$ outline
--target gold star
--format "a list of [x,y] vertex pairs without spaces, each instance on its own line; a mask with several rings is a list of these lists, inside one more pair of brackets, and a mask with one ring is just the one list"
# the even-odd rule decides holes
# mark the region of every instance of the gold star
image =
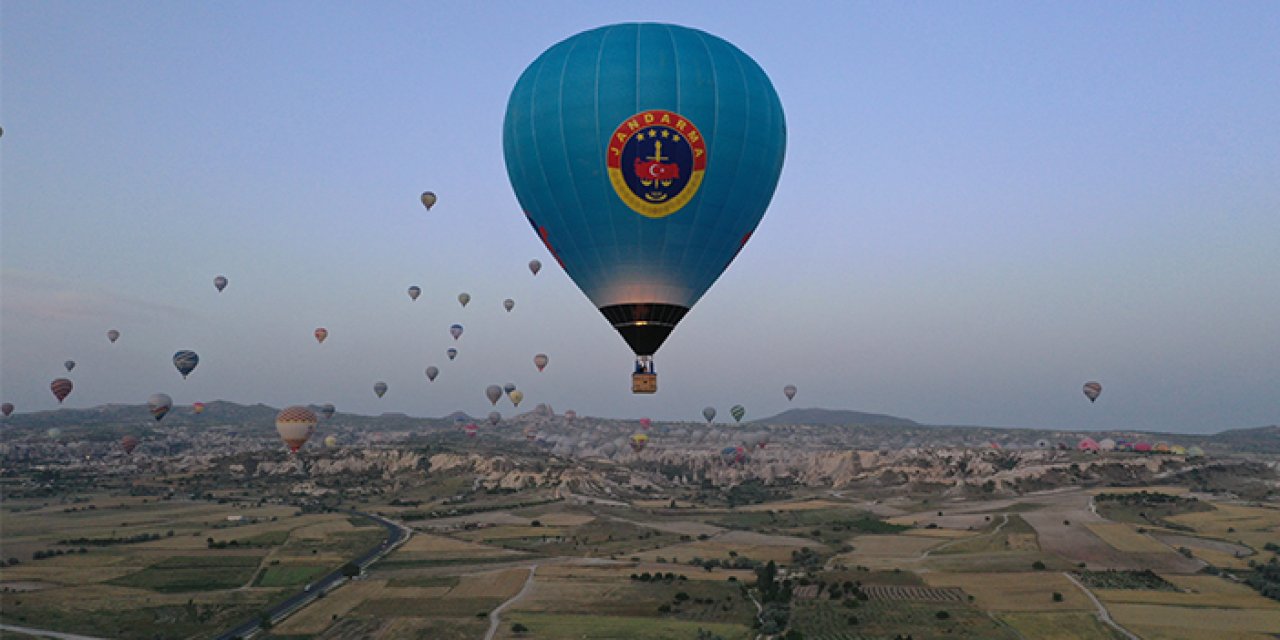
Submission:
[[635,138],[639,141],[641,141],[645,139],[645,135],[642,131],[642,133],[638,133]]
[[670,134],[669,130],[663,129],[665,130],[662,130],[661,134],[663,138],[668,138]]
[[680,138],[679,134],[677,134],[672,136],[672,141],[677,143],[680,142],[681,138]]

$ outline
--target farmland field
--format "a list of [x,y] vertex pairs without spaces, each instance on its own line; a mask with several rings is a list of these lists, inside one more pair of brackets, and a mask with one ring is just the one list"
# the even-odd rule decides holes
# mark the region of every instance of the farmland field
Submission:
[[[978,607],[992,611],[1039,611],[1062,612],[1074,610],[1094,610],[1093,605],[1079,589],[1060,573],[1052,572],[1026,572],[1022,573],[967,573],[959,574],[929,573],[924,575],[925,582],[932,586],[961,588],[968,594],[974,596]],[[1061,593],[1063,598],[1062,602],[1054,602],[1053,593]]]
[[1145,638],[1199,640],[1273,638],[1272,634],[1280,628],[1280,609],[1231,609],[1200,607],[1166,606],[1147,604],[1109,604],[1108,609],[1115,620]]
[[630,640],[669,640],[675,638],[694,638],[699,629],[716,634],[727,640],[748,640],[755,636],[748,625],[714,623],[647,617],[606,616],[588,615],[567,615],[525,612],[504,616],[513,623],[519,623],[530,629],[526,636],[516,636],[510,632],[510,625],[503,625],[496,637],[503,640],[514,640],[518,638],[536,638],[540,640],[608,640],[624,638]]
[[[935,638],[954,638],[984,640],[1017,639],[1016,635],[1008,629],[972,607],[958,603],[934,603],[870,601],[853,608],[822,600],[798,602],[793,608],[792,618],[794,628],[803,633],[806,639],[821,640],[854,640],[911,636],[918,639]],[[940,618],[940,612],[945,612],[945,618]]]
[[1082,613],[1006,612],[998,615],[999,619],[1018,631],[1025,638],[1039,640],[1122,640],[1123,636],[1114,631],[1111,627],[1103,623],[1092,613]]
[[111,580],[111,584],[149,589],[161,592],[215,591],[238,587],[248,582],[256,571],[261,558],[238,556],[225,557],[211,556],[186,556],[168,558],[141,571]]

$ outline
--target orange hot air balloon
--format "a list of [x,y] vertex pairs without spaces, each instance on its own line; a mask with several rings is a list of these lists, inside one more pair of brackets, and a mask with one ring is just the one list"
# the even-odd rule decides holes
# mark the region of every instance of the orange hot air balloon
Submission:
[[63,378],[58,378],[51,382],[50,387],[53,394],[60,404],[70,394],[73,389],[73,384],[69,379]]
[[203,402],[194,402],[192,407],[194,414],[202,414],[206,409],[206,404]]
[[282,440],[295,454],[308,441],[315,431],[318,420],[316,414],[305,406],[290,406],[280,411],[276,418],[276,428]]
[[325,328],[321,327],[315,329],[314,334],[315,338],[319,343],[323,343],[327,337],[329,333]]

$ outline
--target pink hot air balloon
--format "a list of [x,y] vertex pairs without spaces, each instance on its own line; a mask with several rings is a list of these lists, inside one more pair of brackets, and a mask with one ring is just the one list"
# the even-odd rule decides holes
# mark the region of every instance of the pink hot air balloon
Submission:
[[327,329],[321,327],[314,330],[314,336],[318,343],[323,343],[327,337],[329,333]]
[[639,420],[640,425],[646,432],[650,429],[652,424],[650,418],[644,417]]

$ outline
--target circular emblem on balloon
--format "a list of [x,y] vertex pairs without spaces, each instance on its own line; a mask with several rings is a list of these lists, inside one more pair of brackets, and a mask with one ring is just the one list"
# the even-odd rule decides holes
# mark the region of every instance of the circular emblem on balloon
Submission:
[[615,130],[609,140],[606,154],[608,171],[613,188],[626,205],[637,213],[650,218],[663,218],[676,212],[689,203],[698,190],[704,175],[707,158],[705,141],[695,125],[679,114],[663,110],[647,110],[626,119]]

